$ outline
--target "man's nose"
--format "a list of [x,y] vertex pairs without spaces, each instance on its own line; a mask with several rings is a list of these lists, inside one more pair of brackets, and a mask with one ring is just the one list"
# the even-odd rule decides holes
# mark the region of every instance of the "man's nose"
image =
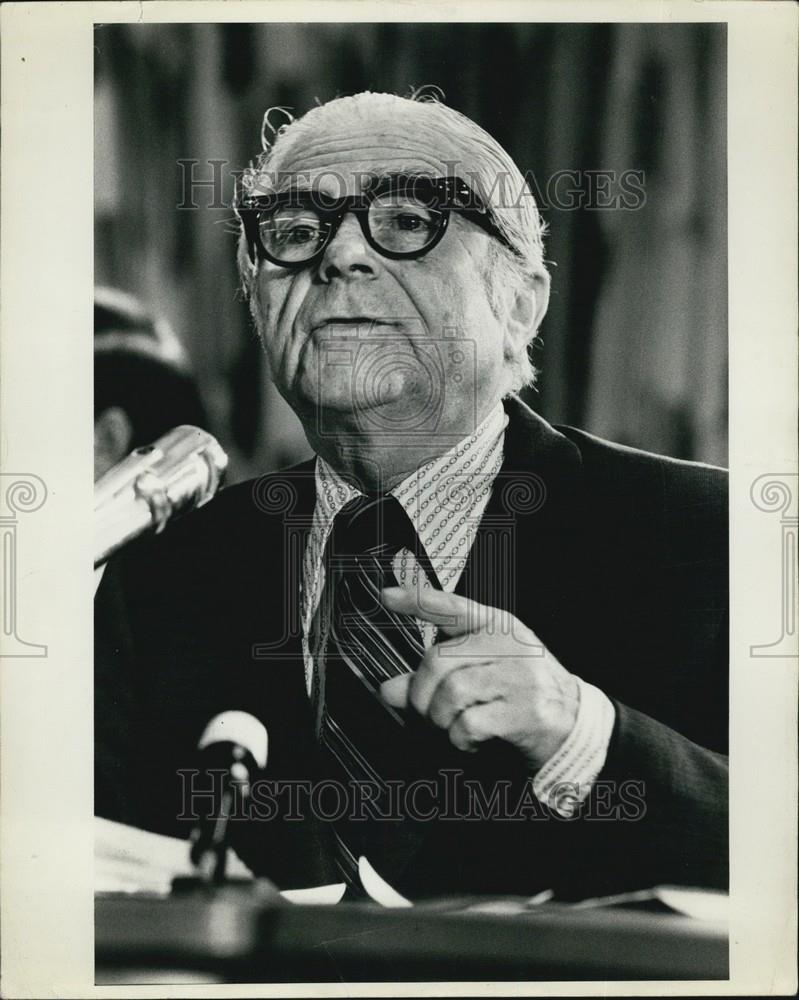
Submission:
[[334,278],[342,278],[350,280],[376,277],[376,264],[373,252],[367,243],[360,225],[354,214],[348,213],[343,219],[339,228],[326,248],[319,265],[319,272],[323,281],[329,282]]

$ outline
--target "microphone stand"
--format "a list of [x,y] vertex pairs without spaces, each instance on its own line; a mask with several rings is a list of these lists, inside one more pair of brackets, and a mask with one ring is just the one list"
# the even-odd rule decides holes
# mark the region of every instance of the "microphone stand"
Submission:
[[245,762],[247,751],[240,744],[229,744],[232,760],[223,779],[222,792],[215,815],[211,821],[201,822],[192,833],[191,859],[197,870],[197,878],[202,884],[219,886],[226,883],[227,852],[229,845],[229,821],[237,810],[242,814],[249,798],[250,769]]
[[[222,784],[212,817],[200,819],[192,833],[190,857],[196,869],[196,876],[173,880],[173,892],[189,889],[242,885],[252,889],[253,881],[246,879],[228,879],[227,874],[227,852],[230,845],[230,824],[232,820],[246,816],[251,794],[252,776],[265,772],[268,756],[268,734],[262,723],[248,712],[228,710],[210,719],[199,741],[197,749],[204,759],[204,767],[207,773],[213,769],[222,772]],[[276,895],[276,890],[269,884],[268,895]]]

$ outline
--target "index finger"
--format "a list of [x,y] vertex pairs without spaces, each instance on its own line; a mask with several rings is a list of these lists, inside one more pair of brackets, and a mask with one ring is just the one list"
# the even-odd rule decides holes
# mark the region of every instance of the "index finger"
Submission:
[[495,609],[482,605],[463,596],[430,588],[416,592],[397,587],[384,588],[381,592],[381,601],[391,610],[398,613],[410,615],[439,626],[445,634],[452,637],[475,632],[485,627],[496,613]]

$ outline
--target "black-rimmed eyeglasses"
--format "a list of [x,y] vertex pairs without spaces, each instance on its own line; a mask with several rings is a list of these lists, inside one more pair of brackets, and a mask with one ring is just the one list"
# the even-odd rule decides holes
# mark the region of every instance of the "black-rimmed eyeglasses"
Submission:
[[512,249],[511,245],[477,195],[461,179],[405,176],[390,178],[373,186],[363,194],[332,199],[317,191],[291,188],[281,193],[241,198],[237,210],[242,222],[251,262],[265,259],[284,268],[305,267],[319,260],[338,230],[345,215],[351,211],[357,218],[367,243],[382,256],[396,260],[417,258],[429,252],[442,240],[447,228],[450,211],[455,210]]

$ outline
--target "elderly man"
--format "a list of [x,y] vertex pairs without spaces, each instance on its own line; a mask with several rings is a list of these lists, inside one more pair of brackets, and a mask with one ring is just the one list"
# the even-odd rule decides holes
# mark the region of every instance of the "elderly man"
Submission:
[[[550,888],[564,899],[666,883],[726,885],[726,503],[723,472],[618,447],[571,428],[552,428],[514,395],[532,377],[527,350],[546,312],[549,291],[539,215],[518,169],[499,144],[470,120],[439,103],[366,93],[326,103],[284,127],[242,183],[239,264],[273,380],[300,417],[317,458],[296,469],[232,488],[159,540],[135,547],[109,572],[131,601],[132,634],[125,640],[101,634],[98,685],[112,684],[117,671],[135,674],[138,693],[124,715],[128,748],[105,781],[130,793],[114,817],[169,832],[180,825],[194,746],[207,718],[225,708],[243,709],[265,722],[270,737],[269,783],[257,789],[260,805],[233,830],[237,849],[253,868],[288,886],[341,877],[357,887],[360,855],[410,897],[456,891],[530,893]],[[98,715],[98,740],[110,721]]]

